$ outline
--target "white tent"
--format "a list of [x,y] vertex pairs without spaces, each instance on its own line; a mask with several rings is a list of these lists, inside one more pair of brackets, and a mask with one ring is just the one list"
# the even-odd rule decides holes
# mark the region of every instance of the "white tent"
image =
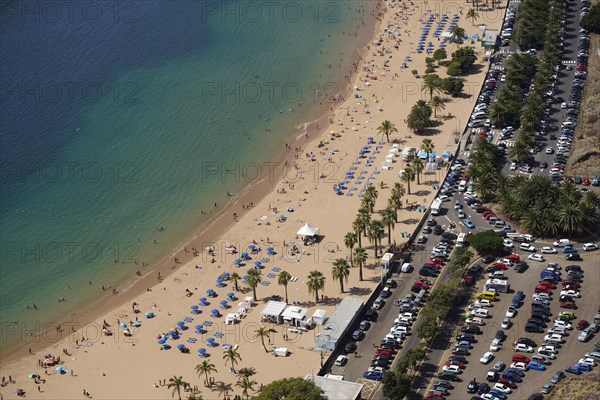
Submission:
[[281,315],[287,306],[286,302],[279,302],[271,300],[270,299],[264,307],[261,312],[261,320],[272,320],[277,323],[281,323]]
[[295,326],[299,326],[305,318],[308,310],[304,308],[296,306],[289,306],[283,311],[282,316],[285,321]]
[[298,230],[297,235],[306,236],[314,236],[318,234],[319,229],[311,226],[307,223],[303,226],[303,227]]
[[233,313],[228,313],[226,317],[225,321],[227,325],[232,325],[239,321],[241,319],[239,314]]

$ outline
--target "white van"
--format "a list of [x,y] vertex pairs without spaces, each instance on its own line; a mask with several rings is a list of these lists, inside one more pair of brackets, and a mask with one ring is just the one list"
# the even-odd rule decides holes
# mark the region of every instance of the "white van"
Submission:
[[458,191],[463,192],[465,192],[467,188],[467,182],[466,180],[462,180],[459,184],[458,189]]
[[559,239],[553,243],[554,246],[561,247],[568,246],[570,243],[569,239]]
[[410,272],[413,270],[413,266],[409,263],[404,263],[401,267],[401,272],[409,273]]
[[465,241],[466,234],[464,233],[460,233],[457,239],[457,246],[463,246]]

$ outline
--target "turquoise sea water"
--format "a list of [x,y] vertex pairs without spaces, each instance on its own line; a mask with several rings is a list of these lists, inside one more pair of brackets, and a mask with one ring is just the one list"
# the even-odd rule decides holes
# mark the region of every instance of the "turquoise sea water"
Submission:
[[[308,1],[296,2],[203,1],[91,2],[56,2],[20,1],[3,3],[0,13],[0,78],[0,158],[0,238],[1,242],[0,323],[11,321],[46,323],[57,319],[102,295],[100,284],[115,286],[142,268],[142,262],[153,263],[169,252],[210,216],[200,213],[226,203],[228,191],[238,192],[254,178],[259,166],[264,175],[266,166],[297,133],[293,127],[314,117],[315,109],[349,65],[338,68],[338,63],[347,63],[356,48],[356,38],[349,34],[370,17],[359,1]],[[2,347],[15,339],[2,334]]]

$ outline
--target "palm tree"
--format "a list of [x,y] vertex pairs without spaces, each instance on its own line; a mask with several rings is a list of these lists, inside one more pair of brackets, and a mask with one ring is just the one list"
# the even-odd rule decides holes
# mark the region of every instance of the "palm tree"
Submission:
[[408,194],[411,194],[410,189],[410,182],[414,180],[415,179],[415,175],[414,171],[410,165],[405,167],[401,175],[401,180],[407,184],[408,192]]
[[187,398],[187,400],[203,400],[203,397],[195,393],[190,393]]
[[187,386],[187,382],[183,381],[182,377],[173,376],[173,377],[169,379],[169,383],[167,384],[167,388],[172,389],[172,398],[177,392],[178,398],[180,400],[181,400],[181,389]]
[[433,92],[441,92],[442,80],[437,74],[429,74],[424,76],[421,90],[423,91],[427,90],[430,94],[430,99],[433,98]]
[[530,146],[523,141],[517,140],[514,144],[509,153],[511,157],[515,158],[518,162],[522,162],[528,159],[530,155]]
[[343,294],[344,290],[344,281],[348,282],[348,277],[350,273],[350,268],[348,262],[343,258],[339,258],[334,261],[332,271],[332,276],[334,280],[339,280],[340,284],[340,290]]
[[389,143],[389,136],[390,134],[398,132],[397,127],[396,129],[395,124],[388,120],[384,120],[381,125],[377,128],[379,133],[386,136],[387,143],[388,141]]
[[378,249],[377,245],[381,240],[385,234],[384,226],[381,220],[374,220],[369,224],[368,231],[368,237],[372,240],[374,244],[375,254],[375,258],[379,257],[378,256]]
[[[458,25],[454,25],[450,32],[453,38],[453,41],[455,41],[455,43],[463,43],[463,39],[465,32],[465,30]],[[455,37],[459,40],[454,39]]]
[[440,110],[444,110],[445,108],[445,102],[443,98],[439,96],[433,96],[430,100],[428,104],[432,108],[434,113],[434,117],[437,117],[437,111]]
[[[232,366],[233,372],[235,372],[235,364],[237,364],[237,362],[242,360],[241,356],[240,355],[237,351],[237,350],[232,347],[229,347],[224,351],[223,358],[226,362],[228,361],[230,362]],[[264,341],[263,344],[264,346]]]
[[432,140],[428,138],[424,138],[422,142],[420,148],[424,151],[426,152],[426,160],[429,161],[429,157],[432,151],[434,150],[435,146]]
[[239,290],[238,284],[238,280],[242,278],[241,277],[237,272],[232,272],[234,273],[231,273],[230,277],[233,281],[234,282],[234,286],[235,290]]
[[288,283],[291,281],[292,277],[287,271],[280,271],[278,275],[278,284],[284,286],[285,292],[285,297],[286,305],[288,302]]
[[353,232],[348,232],[344,237],[344,243],[346,247],[350,250],[350,262],[351,266],[353,266],[352,253],[353,249],[356,244],[357,240],[356,234]]
[[388,207],[392,208],[396,211],[402,207],[402,197],[397,193],[392,193],[389,199],[388,200]]
[[224,395],[224,399],[228,397],[228,392],[233,389],[231,384],[226,384],[223,382],[219,382],[215,385],[215,389],[219,394],[219,398]]
[[237,382],[236,385],[237,386],[241,387],[243,391],[243,395],[248,399],[249,398],[249,394],[248,392],[249,390],[253,390],[253,386],[256,385],[256,381],[250,380],[249,377],[243,377],[242,380]]
[[260,338],[261,342],[266,353],[268,353],[268,350],[265,344],[264,339],[265,337],[269,338],[270,334],[270,330],[264,327],[260,327],[254,331],[255,335],[254,337],[255,339]]
[[369,199],[371,200],[369,203],[369,207],[364,207],[368,209],[372,213],[375,205],[375,202],[378,197],[378,192],[375,186],[369,185],[371,186],[368,186],[364,194],[363,201],[364,203],[365,199]]
[[418,133],[422,131],[431,126],[432,123],[431,118],[432,110],[430,106],[423,100],[418,100],[411,110],[406,120],[408,127],[415,132]]
[[391,245],[391,231],[395,224],[396,218],[397,218],[397,214],[396,210],[390,207],[387,208],[382,211],[382,223],[388,227],[388,245]]
[[474,21],[478,19],[479,18],[479,14],[475,9],[471,8],[467,11],[466,18],[471,20],[471,21],[474,26]]
[[362,208],[358,210],[358,214],[353,224],[353,228],[358,238],[358,242],[359,248],[361,245],[361,239],[362,235],[366,233],[366,228],[370,221],[370,212],[366,209]]
[[261,276],[262,274],[260,270],[256,268],[252,268],[247,271],[247,283],[252,289],[254,298],[257,299],[256,290],[256,289],[258,285],[261,281]]
[[424,165],[422,160],[420,158],[416,158],[412,161],[411,166],[414,171],[417,180],[417,184],[420,184],[420,175],[424,169]]
[[246,377],[248,378],[256,374],[256,369],[252,367],[242,367],[238,372],[241,377]]
[[211,363],[207,360],[206,360],[201,363],[196,365],[195,370],[198,374],[198,375],[203,374],[205,375],[205,385],[208,386],[210,385],[210,377],[209,377],[212,372],[217,372],[215,365]]
[[354,250],[353,256],[354,262],[358,263],[359,269],[359,280],[363,282],[363,275],[362,270],[364,265],[367,260],[367,253],[365,249],[361,247],[359,247]]
[[315,301],[318,302],[318,294],[319,290],[323,290],[325,286],[325,276],[321,272],[317,270],[313,270],[308,274],[308,278],[307,283],[309,293],[315,293]]

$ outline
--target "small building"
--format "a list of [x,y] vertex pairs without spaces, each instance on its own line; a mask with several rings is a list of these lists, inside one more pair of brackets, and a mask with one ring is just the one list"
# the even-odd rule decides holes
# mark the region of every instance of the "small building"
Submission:
[[345,296],[315,338],[313,350],[317,351],[324,350],[334,350],[348,329],[358,317],[364,304],[360,298],[349,296]]
[[392,253],[385,253],[382,257],[380,261],[380,267],[385,269],[389,269],[392,265],[394,261],[394,254]]
[[357,400],[361,399],[361,395],[363,384],[315,375],[310,374],[305,377],[305,380],[314,382],[323,392],[323,396],[329,399],[340,400]]
[[278,324],[282,323],[282,313],[288,305],[284,302],[280,302],[271,300],[267,302],[267,303],[261,311],[261,321],[266,322],[272,322]]
[[326,315],[326,311],[321,309],[316,309],[312,316],[312,318],[315,324],[319,325],[323,325],[327,319]]
[[286,324],[292,325],[297,327],[304,325],[310,325],[310,321],[306,316],[308,310],[304,308],[296,306],[288,306],[281,315]]
[[496,43],[499,33],[497,29],[486,29],[481,39],[482,46],[486,49],[492,49],[495,47]]

